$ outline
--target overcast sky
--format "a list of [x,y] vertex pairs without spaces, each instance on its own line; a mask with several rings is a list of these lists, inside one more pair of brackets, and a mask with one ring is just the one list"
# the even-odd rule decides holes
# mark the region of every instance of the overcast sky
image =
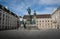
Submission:
[[36,10],[36,13],[39,14],[52,14],[60,5],[60,0],[0,0],[0,4],[1,4],[6,7],[8,7],[6,8],[13,12],[19,16],[22,16],[29,13],[27,13],[27,8],[30,7],[31,9],[31,14],[35,13],[32,11]]

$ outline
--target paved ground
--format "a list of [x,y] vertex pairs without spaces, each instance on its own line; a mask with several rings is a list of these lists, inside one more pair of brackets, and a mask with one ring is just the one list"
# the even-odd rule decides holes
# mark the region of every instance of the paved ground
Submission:
[[54,30],[56,29],[52,30],[44,30],[46,31],[38,30],[10,30],[0,31],[0,39],[60,39],[60,30]]

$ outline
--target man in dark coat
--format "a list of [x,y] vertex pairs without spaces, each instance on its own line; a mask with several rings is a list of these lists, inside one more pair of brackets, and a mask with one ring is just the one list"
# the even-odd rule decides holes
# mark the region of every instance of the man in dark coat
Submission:
[[26,30],[26,22],[23,22],[23,25]]
[[26,21],[24,24],[24,28],[26,29]]

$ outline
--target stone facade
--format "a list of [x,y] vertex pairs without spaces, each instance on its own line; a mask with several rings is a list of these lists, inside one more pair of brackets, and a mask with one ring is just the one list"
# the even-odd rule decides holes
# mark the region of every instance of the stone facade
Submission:
[[53,22],[53,26],[57,27],[56,28],[56,29],[60,29],[60,7],[58,8],[53,12],[52,16]]
[[[53,25],[51,17],[47,18],[44,16],[46,18],[41,17],[40,19],[40,17],[36,19],[36,25],[38,28],[39,29],[53,29]],[[48,15],[47,13],[46,15]]]
[[[34,18],[36,23],[37,24],[33,24],[38,28],[36,29],[60,29],[60,7],[58,8],[56,8],[58,9],[51,14],[42,14],[34,16],[35,15],[31,15],[33,20]],[[24,15],[23,19],[24,18],[27,22],[28,16],[29,15]]]
[[6,8],[4,6],[0,5],[0,29],[8,29],[17,28],[19,25],[19,19],[17,15],[10,11]]

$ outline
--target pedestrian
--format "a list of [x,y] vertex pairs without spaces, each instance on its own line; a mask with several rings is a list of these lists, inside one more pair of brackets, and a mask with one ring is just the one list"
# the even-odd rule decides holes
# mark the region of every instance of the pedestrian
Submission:
[[26,29],[26,22],[23,22],[24,29]]
[[24,23],[24,27],[26,30],[26,23]]

